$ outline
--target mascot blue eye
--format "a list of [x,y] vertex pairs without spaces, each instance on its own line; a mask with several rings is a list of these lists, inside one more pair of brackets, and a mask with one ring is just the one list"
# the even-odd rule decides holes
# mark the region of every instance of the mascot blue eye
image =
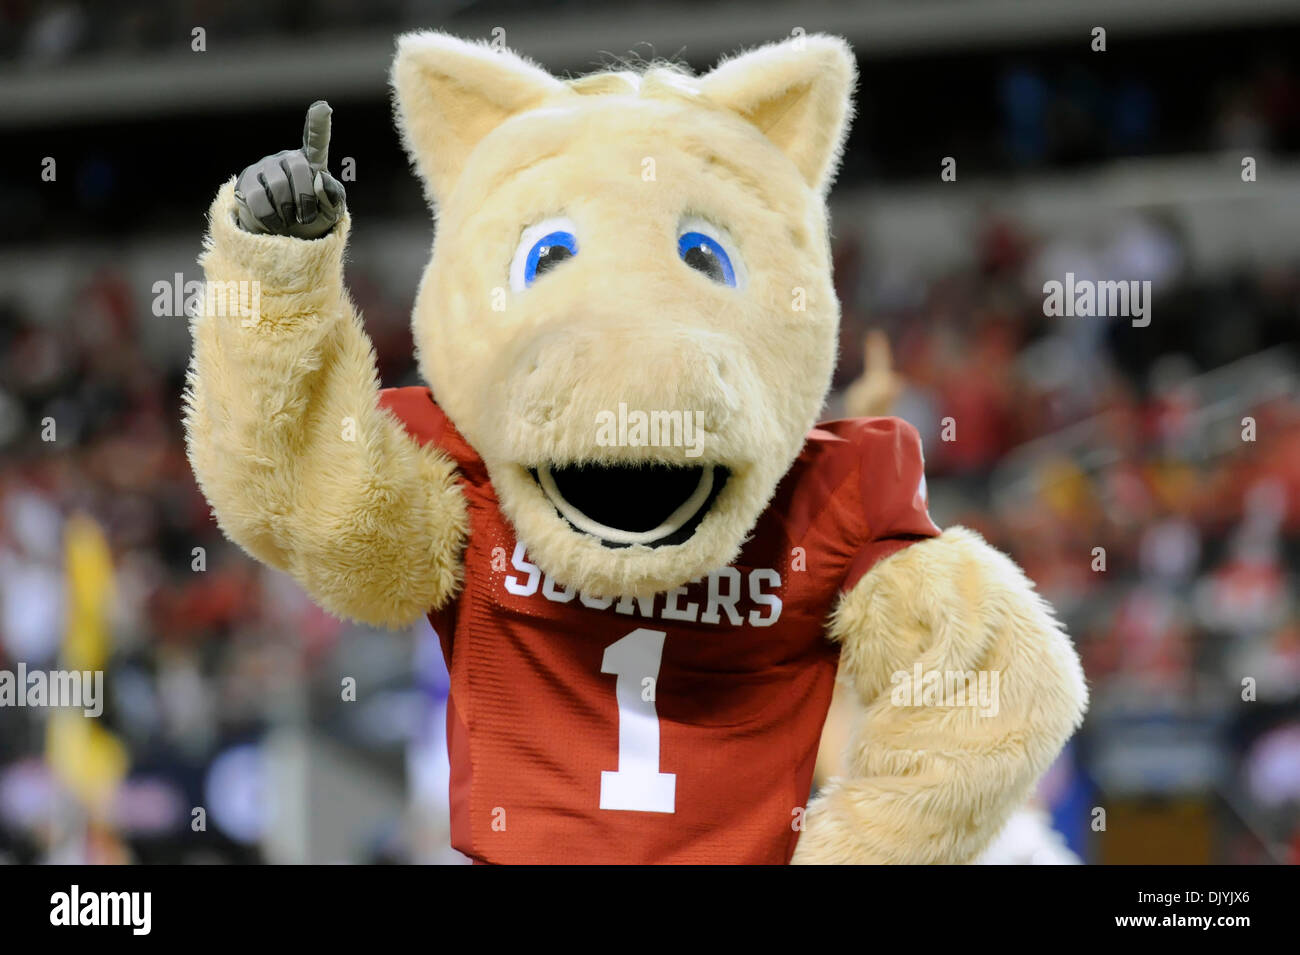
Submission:
[[686,231],[678,238],[678,249],[681,259],[689,266],[716,282],[733,287],[737,285],[736,271],[729,255],[720,242],[710,236],[698,231]]
[[523,275],[525,286],[531,285],[536,278],[553,268],[561,262],[577,254],[578,248],[575,235],[567,231],[560,230],[550,232],[535,242],[529,250],[524,264]]

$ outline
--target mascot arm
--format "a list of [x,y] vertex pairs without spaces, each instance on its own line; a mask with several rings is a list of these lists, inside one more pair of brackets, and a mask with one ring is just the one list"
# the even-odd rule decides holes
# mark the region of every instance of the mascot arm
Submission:
[[[831,623],[831,637],[842,644],[841,673],[863,707],[847,756],[851,778],[834,780],[809,804],[794,863],[969,863],[996,836],[1081,721],[1087,694],[1080,663],[1070,641],[1018,566],[971,531],[953,527],[938,537],[912,544],[878,563],[841,600]],[[972,673],[975,677],[964,705],[956,705],[945,684],[937,699],[917,699],[921,688],[912,689],[916,667],[924,674]],[[990,693],[982,700],[978,692],[981,674]]]
[[[237,224],[234,180],[223,185],[210,211],[210,227],[201,261],[210,290],[193,323],[194,353],[189,373],[185,415],[189,455],[196,477],[226,535],[259,559],[294,576],[327,611],[376,625],[400,627],[448,601],[458,588],[467,515],[452,461],[439,451],[418,445],[390,413],[381,409],[373,350],[342,284],[342,262],[349,222],[345,214],[328,234],[314,240],[244,232]],[[242,288],[246,312],[213,303],[230,302]]]

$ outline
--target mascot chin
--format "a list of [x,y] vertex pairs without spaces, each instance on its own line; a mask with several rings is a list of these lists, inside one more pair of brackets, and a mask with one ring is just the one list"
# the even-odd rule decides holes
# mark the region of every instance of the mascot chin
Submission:
[[[186,409],[189,460],[225,534],[259,560],[289,573],[328,611],[371,624],[400,628],[427,614],[440,636],[451,678],[448,733],[453,846],[477,861],[492,863],[958,863],[974,861],[1006,825],[1081,719],[1087,693],[1073,646],[1017,566],[970,531],[931,523],[917,431],[894,417],[816,423],[835,363],[839,311],[832,285],[825,198],[851,114],[855,60],[841,39],[809,35],[735,56],[702,77],[663,63],[560,80],[515,54],[431,32],[401,37],[391,72],[399,129],[438,224],[412,317],[423,387],[380,389],[371,346],[341,280],[349,223],[344,190],[328,171],[329,106],[309,110],[302,147],[263,158],[219,190],[201,263],[212,286],[256,282],[258,309],[232,316],[209,304],[195,317]],[[810,802],[810,779],[837,672],[860,710],[843,768]]]

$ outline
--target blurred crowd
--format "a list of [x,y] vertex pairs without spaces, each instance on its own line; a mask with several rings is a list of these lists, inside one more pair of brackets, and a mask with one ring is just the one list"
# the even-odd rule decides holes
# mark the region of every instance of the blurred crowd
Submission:
[[[211,0],[118,0],[110,5],[76,0],[2,0],[0,8],[0,53],[38,67],[106,53],[138,53],[183,48],[196,25],[236,40],[280,35],[297,37],[367,28],[385,30],[402,14],[442,19],[466,5],[433,0],[373,0],[365,4],[339,0],[225,0],[216,3]],[[509,9],[510,3],[497,0],[496,6]]]

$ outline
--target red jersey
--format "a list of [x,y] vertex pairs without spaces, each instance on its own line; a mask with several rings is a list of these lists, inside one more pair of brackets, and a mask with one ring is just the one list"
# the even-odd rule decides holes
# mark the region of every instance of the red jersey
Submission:
[[443,449],[457,464],[470,518],[464,587],[452,604],[429,616],[441,639],[451,681],[448,715],[452,845],[477,861],[500,863],[787,863],[794,851],[837,666],[838,648],[826,638],[826,625],[839,593],[852,587],[875,562],[912,542],[939,533],[927,514],[920,439],[912,426],[893,418],[839,420],[814,429],[734,563],[654,598],[597,599],[561,585],[532,563],[501,510],[483,463],[422,387],[385,390],[381,399],[417,440]]

